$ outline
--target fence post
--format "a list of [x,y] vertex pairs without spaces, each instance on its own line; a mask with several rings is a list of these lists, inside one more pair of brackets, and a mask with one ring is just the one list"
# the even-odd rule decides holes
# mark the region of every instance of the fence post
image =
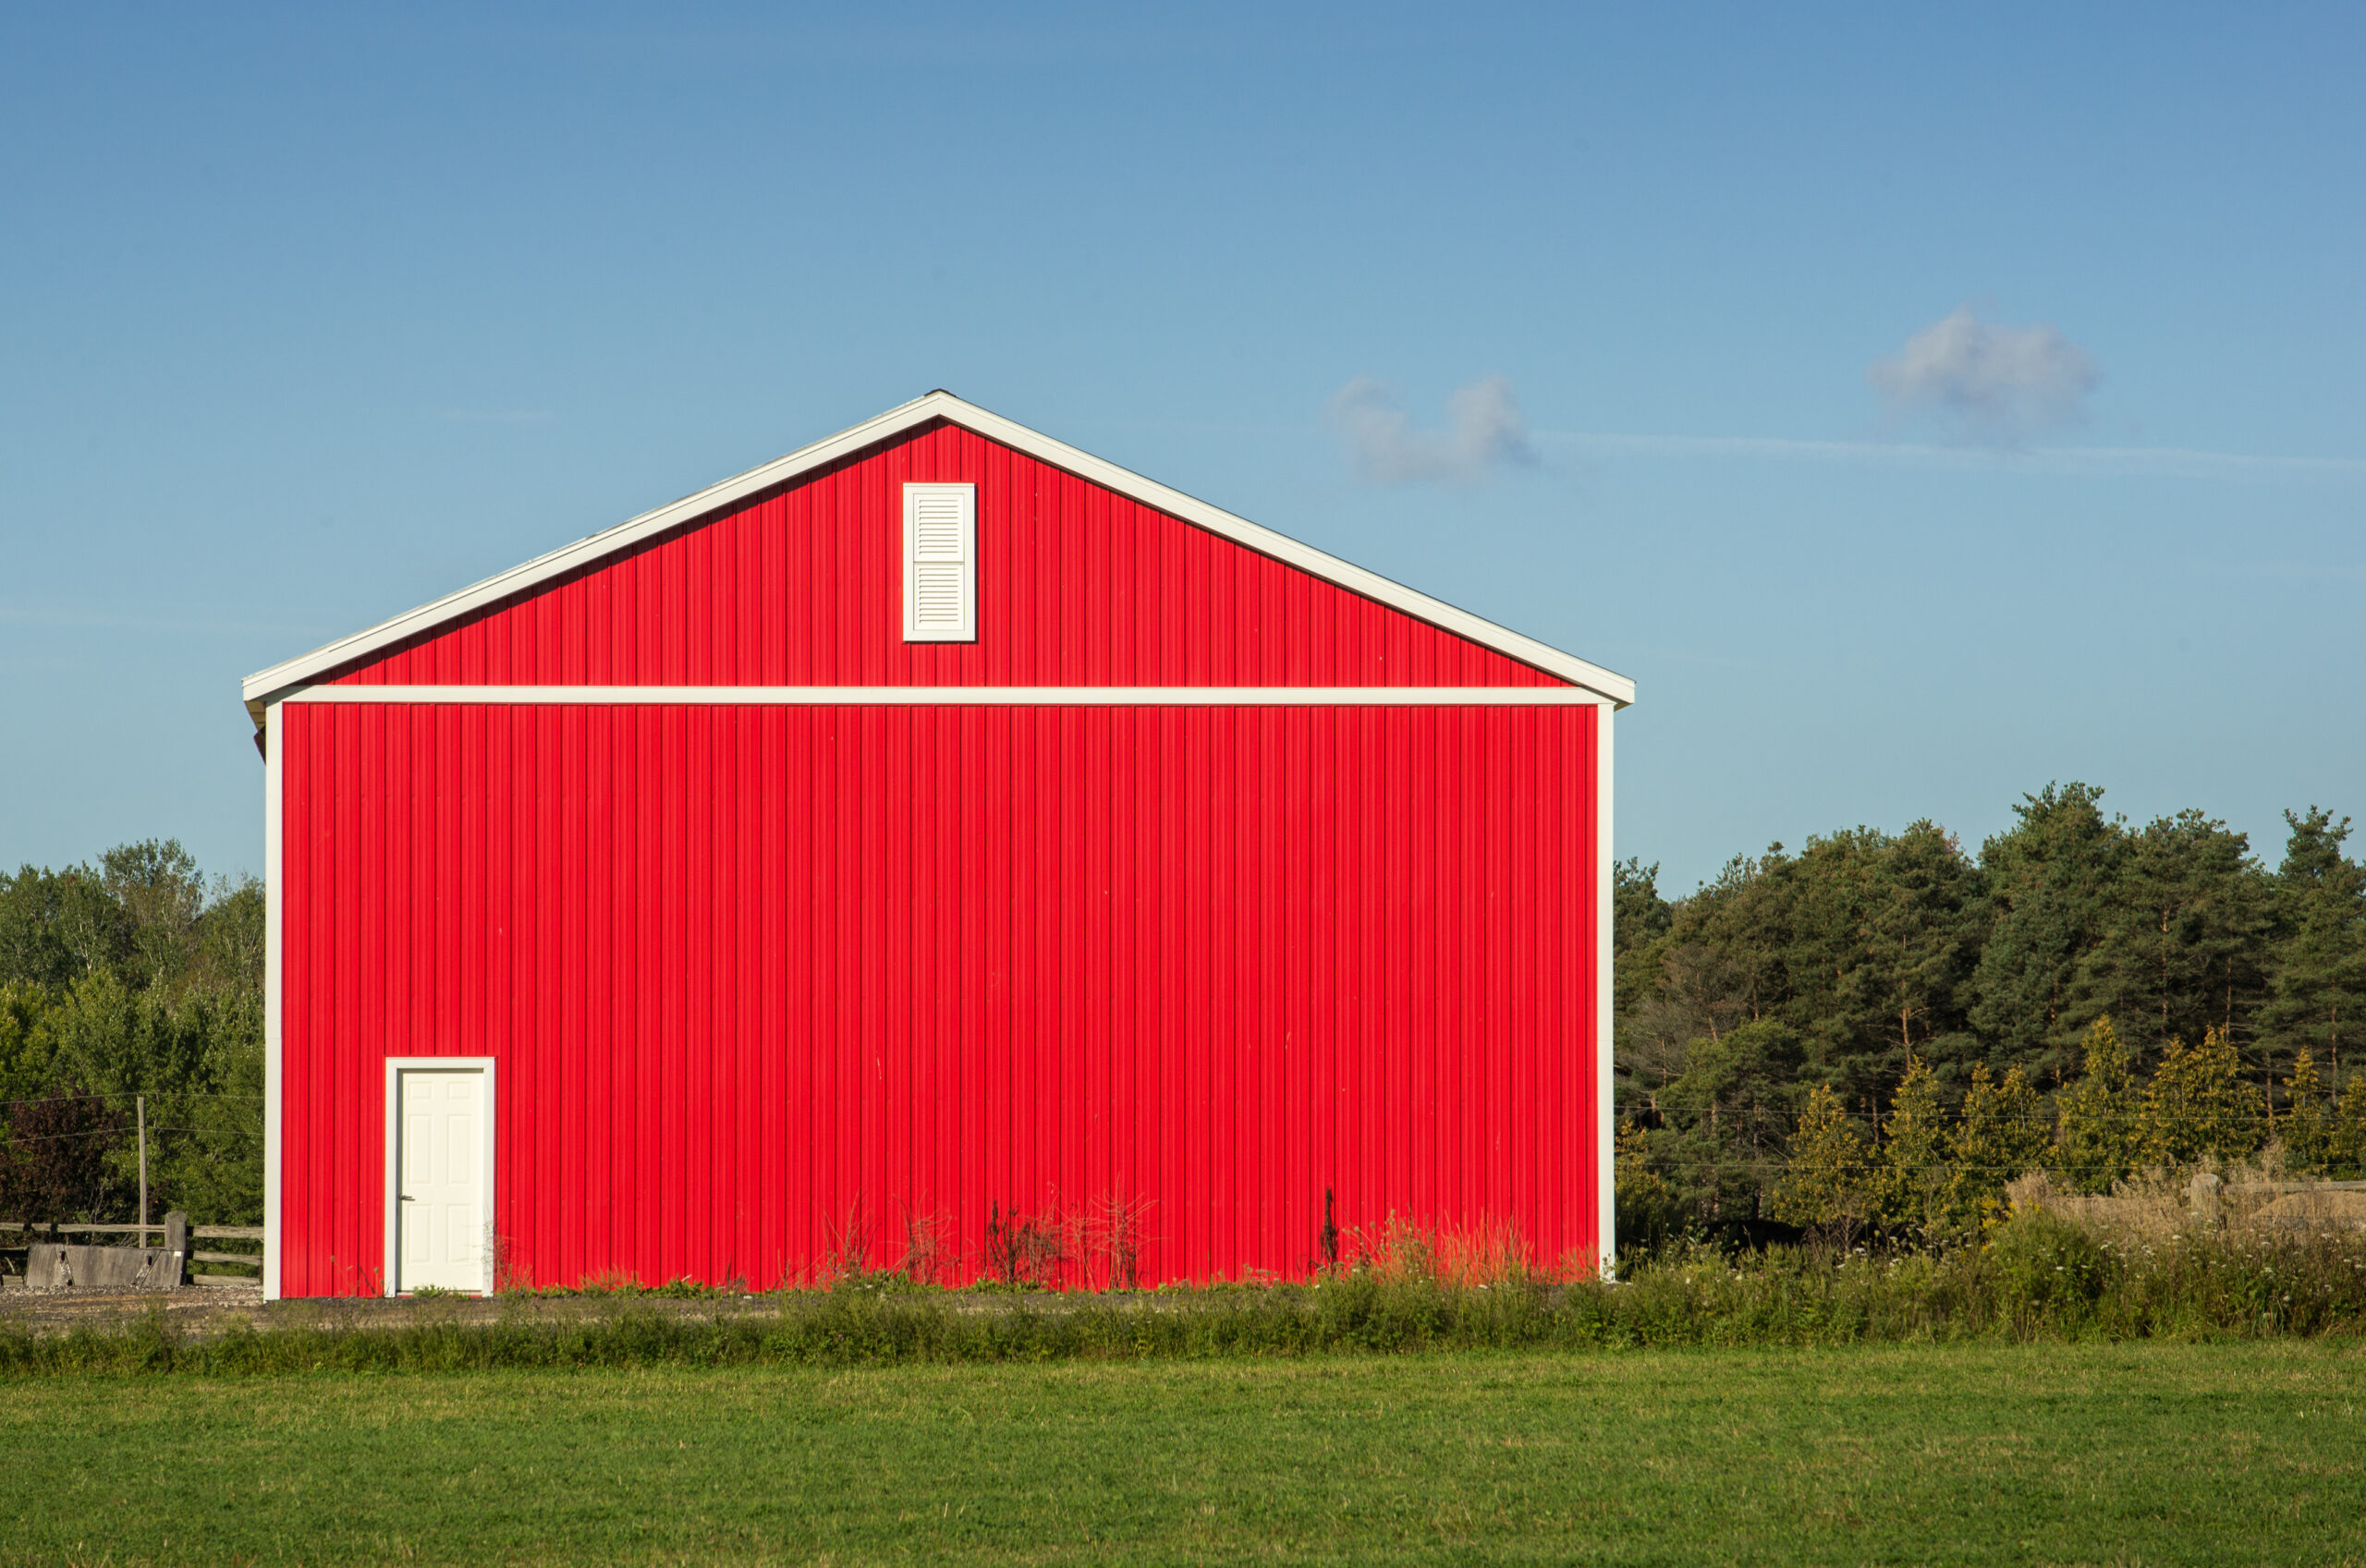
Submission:
[[148,1174],[144,1121],[144,1095],[136,1096],[136,1112],[138,1125],[140,1206],[139,1219],[140,1222],[139,1246],[144,1249],[147,1245],[149,1211]]
[[188,1243],[188,1217],[185,1211],[175,1209],[165,1215],[165,1246],[169,1258],[167,1271],[170,1285],[177,1289],[187,1282],[189,1255]]
[[2198,1223],[2214,1228],[2219,1224],[2221,1217],[2219,1195],[2222,1184],[2219,1176],[2203,1172],[2193,1176],[2189,1185],[2189,1211]]

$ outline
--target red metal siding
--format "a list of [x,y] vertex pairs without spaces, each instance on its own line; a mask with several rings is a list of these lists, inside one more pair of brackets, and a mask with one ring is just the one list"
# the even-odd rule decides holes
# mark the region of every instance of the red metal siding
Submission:
[[[1127,708],[292,704],[283,711],[283,1290],[296,1295],[376,1290],[383,1254],[383,1059],[389,1054],[494,1055],[501,1064],[495,1223],[514,1268],[545,1284],[606,1272],[768,1283],[809,1275],[850,1212],[868,1215],[874,1265],[896,1260],[905,1215],[936,1216],[972,1273],[989,1201],[1030,1212],[1118,1196],[1147,1199],[1149,1278],[1301,1275],[1316,1255],[1326,1187],[1342,1227],[1511,1220],[1542,1258],[1591,1260],[1597,1241],[1595,711],[1588,707]],[[832,679],[1176,680],[1170,630],[1122,657],[1105,643],[909,652]],[[774,639],[738,662],[607,663],[467,664],[471,679],[679,680],[744,674],[794,684],[819,676]],[[1343,663],[1292,663],[1284,638],[1245,640],[1186,667],[1195,678],[1346,680]],[[535,659],[581,646],[556,633],[515,640]],[[804,660],[859,643],[798,638]],[[612,599],[598,624],[647,630]]]
[[[336,676],[342,681],[404,685],[1444,686],[1560,686],[1557,679],[958,427],[940,424],[895,440],[757,502],[493,608]],[[900,487],[906,481],[973,482],[979,486],[979,636],[975,644],[907,644],[901,639]]]

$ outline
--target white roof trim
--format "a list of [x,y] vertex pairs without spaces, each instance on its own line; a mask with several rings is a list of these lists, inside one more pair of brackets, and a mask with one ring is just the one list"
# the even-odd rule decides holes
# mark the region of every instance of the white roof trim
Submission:
[[1598,694],[1621,707],[1634,700],[1633,681],[1063,444],[938,390],[822,441],[368,628],[246,677],[242,696],[253,712],[296,686],[475,610],[581,567],[931,420],[942,419],[1118,492]]
[[519,706],[921,706],[928,707],[1060,706],[1120,707],[1380,707],[1384,706],[1492,707],[1601,706],[1610,699],[1590,690],[1571,686],[1443,687],[1181,687],[962,686],[958,687],[757,686],[631,687],[587,686],[412,686],[335,684],[299,687],[276,695],[277,704],[382,704]]

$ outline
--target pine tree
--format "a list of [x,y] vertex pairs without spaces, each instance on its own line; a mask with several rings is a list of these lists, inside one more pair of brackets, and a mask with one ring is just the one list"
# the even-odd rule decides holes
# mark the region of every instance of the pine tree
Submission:
[[2079,1190],[2101,1194],[2132,1172],[2138,1152],[2133,1125],[2133,1091],[2126,1051],[2109,1015],[2095,1019],[2089,1028],[2085,1045],[2085,1069],[2080,1078],[2058,1096],[2059,1127],[2056,1156],[2065,1177]]
[[2080,1003],[2112,1014],[2128,1039],[2146,1050],[2165,1050],[2169,1039],[2194,1039],[2210,1028],[2246,1032],[2267,992],[2266,965],[2274,922],[2273,886],[2250,853],[2247,837],[2195,809],[2155,820],[2129,837],[2116,886],[2114,915],[2100,944],[2079,968]]
[[2352,828],[2348,818],[2334,822],[2329,812],[2312,806],[2305,814],[2285,813],[2290,831],[2286,856],[2277,874],[2290,934],[2278,950],[2274,996],[2263,1013],[2269,1026],[2287,1049],[2322,1049],[2334,1079],[2340,1079],[2344,1044],[2355,1051],[2361,1026],[2366,1026],[2366,869],[2348,859],[2342,848]]
[[2264,1136],[2263,1106],[2257,1087],[2242,1080],[2239,1062],[2229,1032],[2214,1027],[2205,1033],[2201,1045],[2189,1047],[2174,1038],[2140,1100],[2137,1116],[2138,1142],[2146,1163],[2174,1170],[2205,1160],[2232,1161],[2257,1150]]
[[1896,1096],[1875,1163],[1872,1218],[1883,1225],[1926,1236],[1942,1227],[1948,1183],[1944,1164],[1945,1128],[1937,1082],[1928,1063],[1911,1055]]
[[1814,1085],[1794,1131],[1788,1161],[1774,1192],[1771,1211],[1776,1219],[1819,1231],[1828,1239],[1846,1246],[1863,1229],[1871,1215],[1872,1185],[1867,1149],[1842,1104],[1827,1085]]
[[2335,1128],[2329,1117],[2311,1051],[2304,1046],[2296,1054],[2292,1074],[2286,1081],[2288,1107],[2281,1130],[2287,1169],[2297,1174],[2320,1174],[2332,1156],[2331,1136]]
[[2100,943],[2114,916],[2116,888],[2128,836],[2123,821],[2101,811],[2102,788],[2075,782],[2064,786],[2052,784],[2014,807],[2018,824],[1983,844],[1979,863],[1987,883],[1994,918],[1970,985],[1972,1027],[2008,1060],[2040,1078],[2072,1065],[2098,1007],[2079,986],[2079,968]]
[[2051,1134],[2039,1096],[2017,1065],[2008,1069],[2001,1082],[1992,1080],[1986,1064],[1975,1064],[1961,1115],[1948,1148],[1953,1168],[1947,1204],[1950,1215],[1958,1225],[1977,1224],[2011,1180],[2043,1166]]

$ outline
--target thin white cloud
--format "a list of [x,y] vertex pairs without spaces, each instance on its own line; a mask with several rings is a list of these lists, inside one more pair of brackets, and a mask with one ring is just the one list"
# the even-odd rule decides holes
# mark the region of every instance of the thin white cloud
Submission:
[[439,409],[435,416],[441,419],[460,422],[499,425],[524,425],[550,423],[555,417],[551,411],[526,409],[502,410]]
[[1935,414],[1957,433],[1981,441],[2007,444],[2075,422],[2082,416],[2084,400],[2101,378],[2091,358],[2049,323],[2013,328],[1981,322],[1966,305],[1909,338],[1896,357],[1876,361],[1867,371],[1873,385],[1894,412]]
[[1531,439],[1542,444],[1573,446],[1589,457],[1706,458],[1899,466],[1926,466],[1976,470],[2069,475],[2238,479],[2366,480],[2366,459],[2259,455],[2171,447],[2044,446],[1994,450],[1930,444],[1729,436],[1697,436],[1599,432],[1534,432]]
[[1388,484],[1478,480],[1503,467],[1534,462],[1524,420],[1509,381],[1497,374],[1456,390],[1448,401],[1449,428],[1442,431],[1415,428],[1394,388],[1368,377],[1352,380],[1327,402],[1324,414],[1345,443],[1358,476],[1368,482]]

